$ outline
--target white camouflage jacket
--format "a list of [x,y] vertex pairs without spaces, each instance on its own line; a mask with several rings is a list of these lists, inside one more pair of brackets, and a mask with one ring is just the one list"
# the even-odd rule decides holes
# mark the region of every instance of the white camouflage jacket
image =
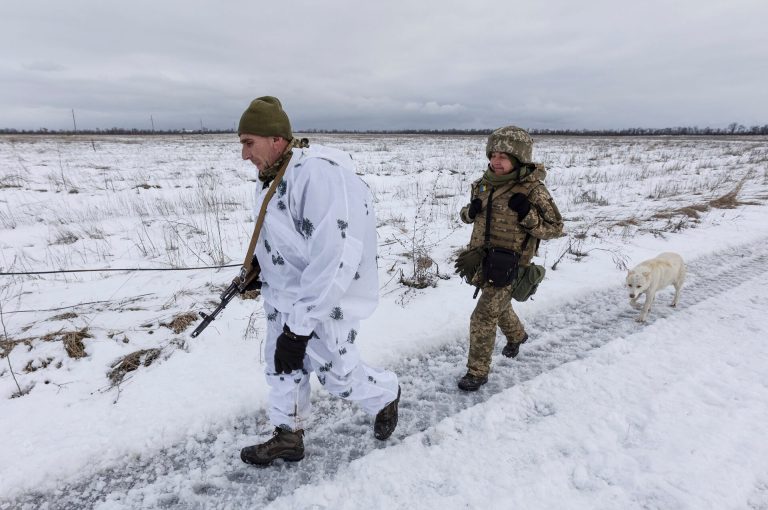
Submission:
[[[265,301],[279,311],[288,314],[287,325],[297,335],[309,335],[319,323],[331,320],[359,320],[370,316],[378,302],[378,284],[376,223],[371,193],[367,186],[355,173],[351,156],[343,151],[313,144],[307,148],[295,148],[283,178],[269,204],[255,252],[261,268],[262,294]],[[266,188],[257,192],[254,210],[255,219],[267,192]]]

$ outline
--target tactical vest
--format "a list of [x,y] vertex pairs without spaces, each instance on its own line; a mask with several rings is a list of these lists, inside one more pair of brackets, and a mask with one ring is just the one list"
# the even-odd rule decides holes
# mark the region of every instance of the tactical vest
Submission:
[[[523,229],[518,220],[517,213],[510,209],[508,205],[510,197],[516,193],[522,193],[530,197],[532,191],[539,186],[543,186],[543,182],[537,179],[528,180],[523,182],[511,182],[495,187],[481,179],[472,183],[472,199],[479,198],[483,201],[482,211],[476,215],[469,248],[483,246],[485,242],[485,236],[488,199],[492,191],[491,210],[490,241],[492,246],[504,248],[521,253],[520,265],[528,265],[535,254],[538,246],[538,240],[532,237]],[[531,207],[536,208],[535,204],[532,200]]]

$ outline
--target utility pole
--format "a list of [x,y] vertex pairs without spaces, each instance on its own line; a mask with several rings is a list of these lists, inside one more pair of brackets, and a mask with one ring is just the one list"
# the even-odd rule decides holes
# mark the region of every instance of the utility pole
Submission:
[[151,114],[150,117],[152,128],[152,133],[156,132],[155,131],[155,127],[154,124],[153,117]]
[[74,109],[71,109],[72,116],[73,120],[74,131],[76,134],[77,130],[76,121]]

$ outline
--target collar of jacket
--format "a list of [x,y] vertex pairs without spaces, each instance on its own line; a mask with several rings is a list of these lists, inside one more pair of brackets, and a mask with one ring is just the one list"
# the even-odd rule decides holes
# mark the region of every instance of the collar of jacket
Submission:
[[508,174],[504,175],[496,175],[491,169],[490,164],[483,175],[483,182],[495,187],[501,186],[510,183],[522,182],[524,180],[533,173],[533,169],[527,166],[518,167]]
[[308,139],[304,138],[298,139],[294,137],[289,143],[283,153],[272,165],[263,172],[259,172],[258,178],[263,184],[263,188],[267,188],[271,182],[284,166],[288,164],[293,154],[293,148],[304,148],[309,147]]

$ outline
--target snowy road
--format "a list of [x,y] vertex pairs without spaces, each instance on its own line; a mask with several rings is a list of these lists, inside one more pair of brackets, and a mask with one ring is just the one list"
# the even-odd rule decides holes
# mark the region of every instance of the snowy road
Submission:
[[[371,419],[350,405],[321,391],[314,403],[314,421],[307,429],[305,459],[299,463],[279,463],[266,469],[243,465],[239,459],[239,448],[265,439],[270,428],[264,414],[223,421],[203,437],[191,437],[183,443],[171,445],[159,455],[128,459],[124,463],[87,480],[61,487],[54,493],[28,493],[12,502],[0,502],[0,509],[21,508],[260,508],[302,486],[331,480],[342,467],[373,452],[401,442],[414,434],[426,431],[422,441],[430,441],[430,428],[442,420],[486,401],[493,396],[525,381],[529,381],[562,365],[589,357],[594,351],[614,340],[634,334],[641,328],[633,319],[639,313],[628,306],[624,289],[617,286],[601,292],[584,296],[565,307],[527,318],[526,325],[531,340],[523,346],[518,359],[508,360],[496,352],[489,382],[476,394],[464,394],[456,389],[456,380],[464,373],[466,342],[446,344],[440,349],[391,367],[399,374],[402,388],[399,425],[392,440],[382,443],[373,439]],[[762,278],[768,269],[768,242],[762,240],[688,261],[689,274],[677,311],[667,306],[672,296],[668,289],[660,294],[649,317],[648,325],[708,300],[728,301],[733,288],[752,279]]]

